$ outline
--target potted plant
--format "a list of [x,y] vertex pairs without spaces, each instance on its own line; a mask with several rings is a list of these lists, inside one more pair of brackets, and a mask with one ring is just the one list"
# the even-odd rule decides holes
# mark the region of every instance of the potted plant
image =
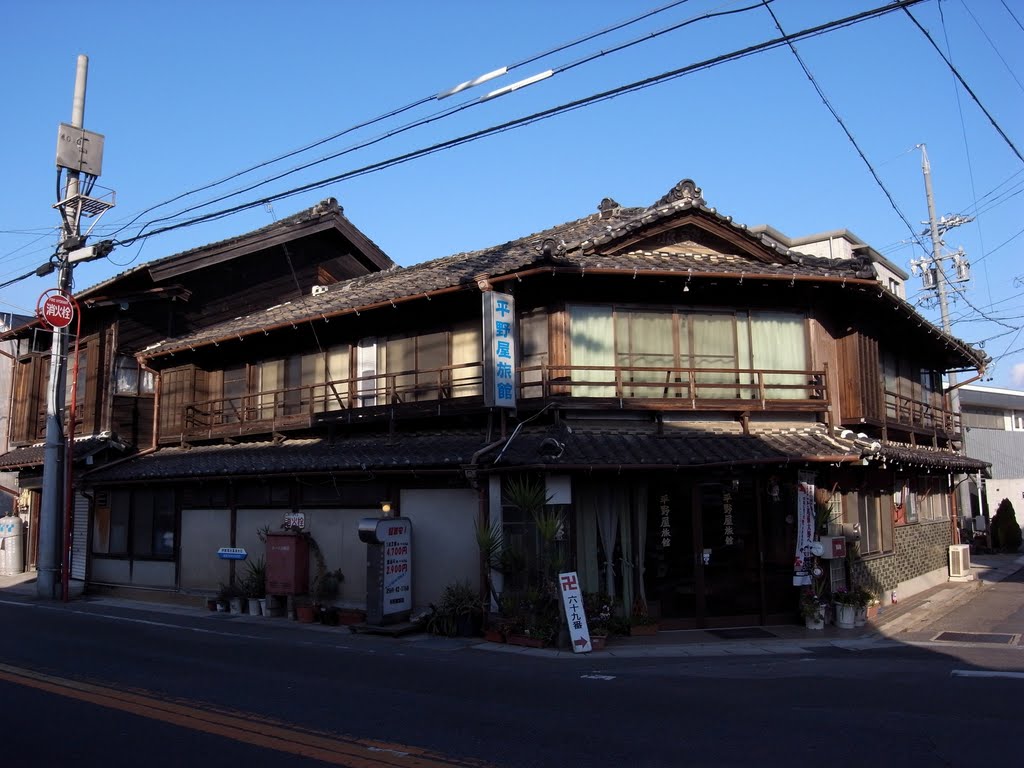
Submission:
[[820,594],[818,594],[814,588],[809,586],[804,588],[801,593],[800,600],[800,612],[805,621],[805,625],[808,629],[819,630],[824,628],[826,604]]
[[856,610],[860,599],[858,595],[855,591],[851,591],[844,587],[840,587],[833,592],[832,598],[836,609],[835,622],[836,626],[840,628],[847,629],[854,628],[856,620]]
[[646,601],[638,595],[633,605],[630,617],[630,636],[654,636],[658,631],[658,621],[649,615]]
[[610,631],[612,618],[611,599],[604,593],[586,593],[583,598],[586,617],[589,631],[592,651],[604,650]]
[[253,560],[246,560],[245,564],[247,571],[246,575],[242,582],[242,588],[244,595],[248,600],[248,615],[257,616],[263,615],[265,604],[266,564],[265,557],[261,556]]
[[431,633],[451,637],[470,637],[479,634],[481,622],[481,614],[479,593],[466,582],[455,582],[446,586],[438,603],[430,605],[431,611],[426,620],[426,629]]

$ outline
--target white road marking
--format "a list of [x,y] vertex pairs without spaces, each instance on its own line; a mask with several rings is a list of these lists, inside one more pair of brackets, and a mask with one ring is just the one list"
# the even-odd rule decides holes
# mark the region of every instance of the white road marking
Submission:
[[582,675],[580,679],[589,679],[609,681],[615,679],[615,676],[595,674],[590,674],[586,675]]

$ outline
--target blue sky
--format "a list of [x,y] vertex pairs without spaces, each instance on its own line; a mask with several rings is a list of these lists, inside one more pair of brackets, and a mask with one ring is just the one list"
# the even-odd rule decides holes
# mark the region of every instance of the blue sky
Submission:
[[[776,24],[763,6],[652,35],[690,18],[759,5],[758,0],[690,0],[617,31],[515,67],[545,52],[668,4],[670,0],[534,2],[274,2],[78,3],[5,3],[0,31],[3,160],[8,183],[0,213],[0,283],[45,263],[57,243],[54,162],[57,125],[70,120],[76,56],[90,56],[85,128],[106,136],[102,186],[116,190],[118,204],[97,223],[96,235],[108,236],[149,207],[506,65],[508,75],[444,101],[429,100],[409,111],[142,216],[138,224],[163,216],[179,221],[183,209],[458,105],[473,106],[185,215],[195,215],[260,198],[777,37]],[[606,195],[625,205],[649,205],[683,177],[695,179],[709,205],[745,224],[769,224],[792,237],[846,227],[909,272],[909,260],[925,256],[788,49],[783,47],[734,61],[403,164],[326,186],[237,214],[118,247],[107,260],[77,266],[74,284],[79,290],[139,263],[263,226],[329,196],[338,197],[348,217],[401,265],[504,242],[592,212]],[[1024,263],[1024,166],[903,10],[796,43],[797,50],[910,224],[923,231],[927,212],[917,143],[928,144],[938,215],[979,211],[976,220],[947,234],[948,251],[964,247],[974,279],[949,298],[953,332],[992,355],[991,385],[1024,387]],[[1024,2],[1005,0],[928,0],[911,8],[1018,150],[1024,152]],[[886,0],[776,0],[770,4],[787,34],[885,4]],[[0,311],[29,314],[54,275],[0,288]],[[502,97],[477,104],[479,95],[551,68],[558,74]],[[910,279],[909,298],[922,299],[919,279]],[[648,39],[623,51],[612,49],[642,36]],[[938,310],[922,304],[923,313],[937,322]],[[138,232],[137,224],[117,234],[123,239]]]

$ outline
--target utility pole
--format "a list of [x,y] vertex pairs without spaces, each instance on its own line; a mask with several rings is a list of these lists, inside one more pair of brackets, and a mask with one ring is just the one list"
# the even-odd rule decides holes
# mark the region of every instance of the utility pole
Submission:
[[[68,344],[68,328],[53,328],[47,400],[42,493],[40,514],[37,565],[37,595],[44,599],[56,599],[63,538],[62,518],[65,496],[69,489],[65,488],[65,444],[62,419],[65,406],[66,364]],[[77,247],[79,243],[81,204],[72,204],[64,212],[64,221],[58,255],[58,289],[66,294],[71,288],[71,264],[67,257],[69,240]],[[71,123],[74,128],[83,128],[88,67],[88,56],[78,55]],[[72,200],[78,196],[80,176],[79,171],[69,169],[65,200]]]
[[[939,232],[940,222],[936,219],[930,168],[926,147],[923,143],[918,146],[922,153],[922,170],[924,178],[932,251],[929,269],[934,276],[934,287],[937,293],[943,332],[951,335],[951,326],[949,318],[946,290],[947,277],[943,268],[942,243]],[[955,371],[949,371],[948,376],[948,390],[950,394],[950,404],[954,420],[961,412],[957,375]],[[959,517],[966,517],[967,501],[967,484],[956,482],[956,494]],[[942,224],[945,231],[961,224],[969,222],[972,218],[955,216],[949,219],[943,218]],[[958,271],[967,263],[961,259],[962,253],[954,256]],[[954,535],[958,534],[958,525],[954,530]],[[960,281],[968,278],[961,276]],[[960,539],[954,539],[955,544]]]
[[[86,237],[81,234],[81,218],[98,216],[114,206],[112,191],[109,200],[93,199],[91,190],[102,165],[103,136],[83,130],[88,67],[88,56],[78,55],[71,123],[61,125],[58,132],[57,160],[58,180],[62,168],[67,170],[67,181],[63,197],[55,205],[62,217],[61,239],[55,259],[58,275],[57,293],[71,297],[73,263],[105,256],[113,245],[107,241],[91,248],[83,248]],[[66,395],[67,363],[69,344],[69,326],[52,327],[45,434],[42,491],[39,522],[39,538],[37,562],[37,596],[44,599],[56,599],[61,585],[62,552],[64,548],[64,513],[70,502],[70,474],[67,470],[67,442],[63,423]],[[84,195],[81,189],[81,177],[84,172],[87,181]],[[53,268],[45,264],[37,274],[45,274]]]

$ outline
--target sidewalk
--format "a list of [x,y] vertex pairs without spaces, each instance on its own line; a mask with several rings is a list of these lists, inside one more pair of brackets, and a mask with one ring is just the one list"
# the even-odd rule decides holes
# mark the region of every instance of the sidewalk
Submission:
[[[85,606],[157,613],[187,617],[225,619],[217,629],[242,633],[260,627],[276,627],[305,634],[311,631],[332,635],[334,639],[360,637],[360,642],[403,643],[439,650],[469,649],[553,659],[712,657],[800,654],[827,646],[851,651],[906,644],[897,638],[908,626],[927,622],[929,615],[947,611],[952,602],[968,599],[973,591],[984,588],[985,584],[1003,580],[1024,566],[1024,554],[1002,555],[977,555],[972,563],[973,582],[945,582],[891,605],[884,605],[878,616],[863,627],[845,631],[830,625],[823,630],[809,630],[796,624],[790,625],[704,630],[661,631],[651,637],[615,637],[604,650],[587,654],[574,654],[571,650],[535,649],[482,641],[478,638],[439,638],[423,634],[407,635],[397,638],[365,634],[352,636],[341,627],[299,624],[285,620],[232,615],[212,614],[202,610],[197,597],[194,604],[179,599],[169,602],[119,597],[93,596],[80,601]],[[17,576],[0,576],[0,599],[34,602],[36,595],[35,573],[28,573]]]

